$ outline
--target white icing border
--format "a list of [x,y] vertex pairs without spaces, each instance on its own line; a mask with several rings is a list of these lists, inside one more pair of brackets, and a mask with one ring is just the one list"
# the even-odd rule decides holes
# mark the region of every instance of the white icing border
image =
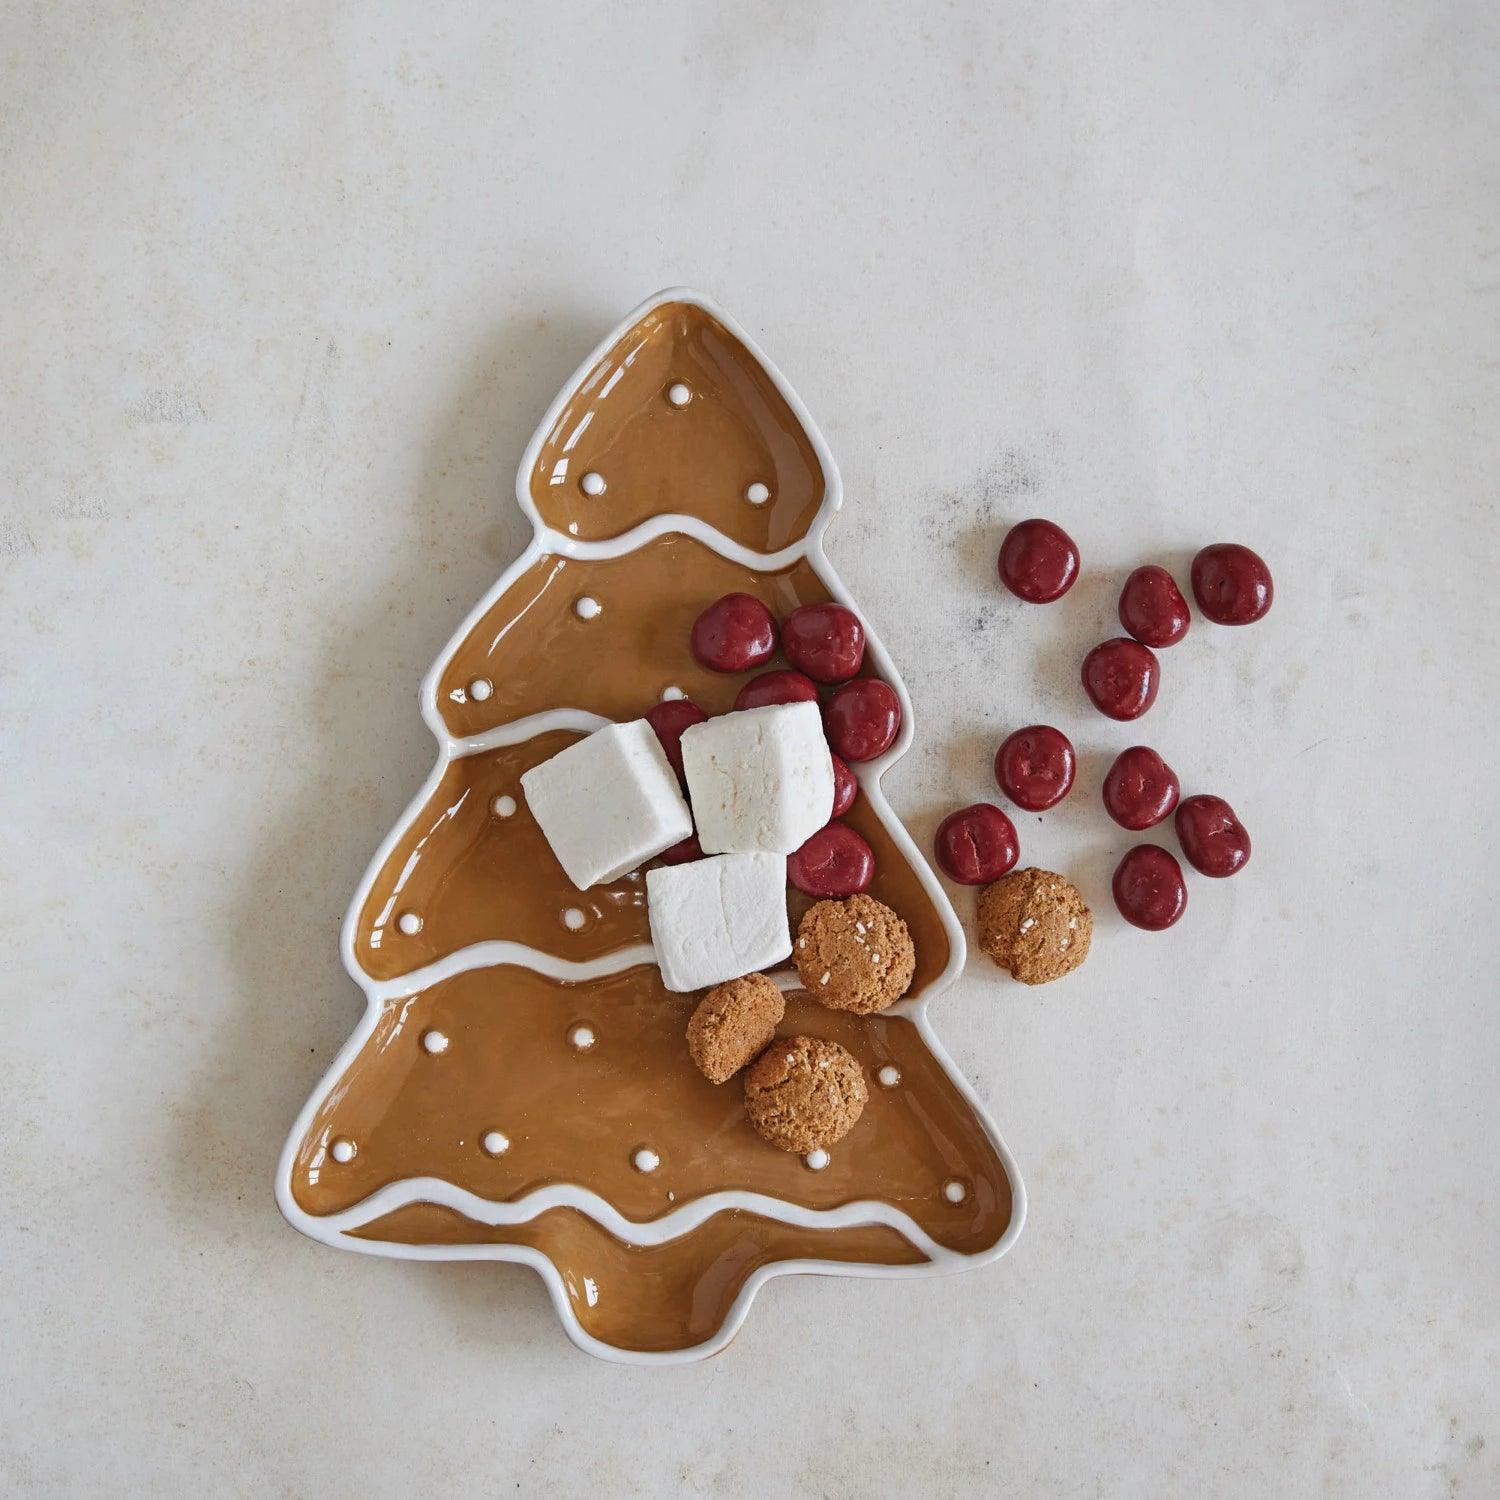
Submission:
[[[903,1277],[948,1273],[989,1263],[1008,1251],[1024,1226],[1028,1201],[1015,1162],[988,1114],[931,1029],[926,1005],[960,974],[966,958],[966,938],[945,892],[884,797],[879,779],[909,748],[913,735],[912,707],[904,683],[884,647],[823,554],[823,533],[842,504],[841,478],[825,440],[795,391],[744,330],[709,299],[685,287],[665,288],[632,311],[589,353],[555,397],[524,451],[515,481],[518,504],[533,526],[533,539],[459,625],[421,684],[421,715],[439,743],[439,755],[431,774],[376,851],[351,901],[341,930],[340,951],[346,970],[366,994],[366,1012],[299,1113],[278,1161],[275,1198],[288,1223],[313,1239],[359,1253],[415,1260],[496,1260],[531,1265],[543,1279],[566,1334],[581,1350],[607,1360],[633,1364],[681,1365],[715,1354],[732,1342],[761,1286],[773,1277],[791,1274]],[[391,1183],[340,1214],[310,1215],[293,1199],[292,1184],[297,1151],[322,1103],[370,1037],[389,1003],[466,970],[511,962],[564,981],[598,977],[655,960],[650,944],[637,944],[582,964],[501,939],[475,944],[393,980],[375,981],[358,964],[355,939],[365,898],[396,843],[428,802],[451,760],[560,728],[591,730],[608,721],[595,714],[564,708],[531,715],[468,738],[452,737],[438,710],[438,685],[446,663],[497,599],[542,554],[613,559],[671,531],[687,534],[726,558],[765,572],[806,558],[832,597],[857,612],[865,623],[867,647],[879,674],[895,689],[902,707],[902,729],[886,754],[853,768],[873,811],[911,866],[943,923],[950,947],[949,963],[923,992],[886,1012],[910,1020],[987,1135],[1012,1186],[1012,1213],[1004,1235],[990,1248],[969,1256],[939,1245],[908,1215],[886,1202],[864,1201],[819,1211],[761,1194],[736,1190],[709,1194],[646,1222],[628,1220],[601,1196],[570,1184],[552,1184],[505,1204],[486,1200],[439,1178],[420,1178]],[[584,542],[545,527],[532,501],[528,484],[537,456],[572,393],[627,332],[656,308],[674,301],[699,307],[723,325],[761,365],[805,432],[823,471],[825,496],[803,540],[774,554],[756,553],[693,516],[658,515],[610,541]],[[540,1251],[514,1244],[412,1245],[352,1238],[348,1232],[415,1201],[438,1203],[488,1225],[523,1223],[554,1207],[571,1205],[629,1244],[657,1245],[688,1232],[723,1210],[742,1209],[798,1227],[833,1228],[880,1224],[893,1228],[930,1258],[926,1264],[897,1266],[802,1259],[774,1261],[751,1273],[712,1338],[689,1348],[656,1352],[625,1349],[593,1338],[578,1322],[557,1267]]]

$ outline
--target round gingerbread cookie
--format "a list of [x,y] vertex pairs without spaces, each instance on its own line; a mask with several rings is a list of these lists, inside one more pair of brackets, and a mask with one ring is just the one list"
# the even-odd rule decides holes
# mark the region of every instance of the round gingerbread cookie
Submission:
[[745,1074],[744,1093],[746,1112],[753,1127],[769,1143],[788,1152],[804,1153],[831,1146],[850,1131],[859,1118],[869,1095],[860,1064],[844,1047],[833,1041],[800,1035],[773,1042]]
[[830,1008],[864,1014],[886,1010],[909,989],[915,969],[915,950],[906,922],[892,910],[868,895],[858,894],[843,900],[825,900],[814,904],[802,917],[793,954],[803,986],[811,998]]
[[772,1041],[785,1009],[784,998],[777,984],[764,974],[756,973],[713,987],[704,996],[687,1024],[687,1045],[692,1060],[710,1081],[719,1085],[732,1077]]
[[1089,953],[1093,916],[1075,886],[1060,874],[1033,867],[1010,872],[982,890],[978,903],[979,944],[994,961],[1023,983],[1040,984],[1062,977],[1080,966]]

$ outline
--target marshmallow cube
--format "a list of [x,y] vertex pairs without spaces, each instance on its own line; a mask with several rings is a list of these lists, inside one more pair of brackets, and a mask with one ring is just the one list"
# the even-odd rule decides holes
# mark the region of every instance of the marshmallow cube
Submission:
[[521,775],[526,801],[570,881],[581,890],[616,879],[693,833],[692,818],[674,772],[650,723],[643,719],[602,727]]
[[782,856],[763,853],[721,855],[680,865],[652,868],[646,876],[650,929],[664,985],[673,992],[689,992],[752,973],[785,960],[791,952],[786,893],[786,861]]
[[790,855],[830,820],[834,788],[832,762],[817,702],[794,702],[732,712],[689,727],[681,739],[684,769],[701,847],[708,854],[754,852]]

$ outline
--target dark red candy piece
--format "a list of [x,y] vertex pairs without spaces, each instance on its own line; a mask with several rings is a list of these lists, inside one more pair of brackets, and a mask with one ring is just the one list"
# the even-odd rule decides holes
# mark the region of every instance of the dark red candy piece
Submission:
[[1102,790],[1103,802],[1108,813],[1120,826],[1133,831],[1140,831],[1156,825],[1169,815],[1177,804],[1180,790],[1177,776],[1157,752],[1145,746],[1133,746],[1121,752],[1105,775]]
[[978,803],[954,812],[944,819],[936,831],[934,847],[937,860],[946,874],[955,881],[970,885],[988,884],[1011,870],[1018,860],[1019,847],[1016,829],[1008,816],[994,804]]
[[1060,527],[1045,519],[1028,519],[1011,528],[1001,546],[998,562],[999,575],[1010,591],[1029,603],[1050,603],[1065,594],[1077,578],[1080,564],[1079,552],[1073,541]]
[[995,778],[1000,787],[1017,805],[1029,811],[1042,811],[1054,806],[1066,796],[1074,781],[1076,769],[1075,750],[1066,736],[1049,725],[1033,725],[1014,732],[1000,746],[994,761]]
[[691,647],[694,657],[704,666],[716,671],[733,672],[748,670],[764,663],[774,654],[777,642],[775,619],[765,604],[747,593],[731,593],[722,597],[702,612],[692,626]]
[[873,878],[875,862],[873,852],[864,838],[848,825],[838,821],[832,821],[806,841],[787,861],[788,878],[799,891],[820,898],[842,898],[867,890]]
[[1101,643],[1088,653],[1082,667],[1082,682],[1091,700],[1102,713],[1117,720],[1133,720],[1146,712],[1155,700],[1159,685],[1159,663],[1152,651],[1135,640],[1121,637]]
[[1179,862],[1166,850],[1154,844],[1139,844],[1127,851],[1114,873],[1112,887],[1115,902],[1123,917],[1133,925],[1152,932],[1170,927],[1182,916],[1187,904],[1186,887]]
[[877,678],[860,678],[841,687],[832,696],[824,710],[825,732],[834,752],[851,762],[867,761],[884,753],[896,739],[902,720],[900,700],[892,688]]
[[661,701],[653,705],[644,716],[656,734],[669,761],[680,779],[684,776],[681,738],[685,729],[708,719],[706,713],[688,698]]
[[1135,569],[1128,577],[1122,590],[1118,607],[1119,618],[1125,630],[1144,645],[1158,649],[1175,644],[1185,636],[1190,626],[1190,612],[1186,601],[1171,574],[1165,568],[1149,565]]
[[1269,568],[1255,552],[1239,544],[1215,544],[1202,549],[1195,557],[1191,566],[1191,586],[1200,610],[1209,620],[1222,625],[1242,625],[1255,622],[1267,613],[1273,603],[1274,587]]
[[1190,864],[1203,875],[1220,878],[1234,874],[1248,862],[1251,852],[1251,839],[1229,804],[1217,796],[1200,794],[1185,799],[1177,808],[1175,825],[1179,841]]
[[734,702],[735,710],[807,701],[817,702],[818,693],[816,683],[799,671],[777,670],[762,674],[752,679],[741,688]]
[[804,605],[791,612],[782,624],[782,648],[788,662],[821,683],[841,683],[853,678],[862,666],[865,650],[865,632],[857,616],[843,605],[830,602]]
[[705,857],[695,832],[678,843],[663,851],[659,857],[664,864],[673,865],[696,861]]
[[858,781],[846,763],[835,753],[831,757],[833,767],[834,785],[833,807],[831,816],[835,818],[842,816],[853,804],[858,794]]

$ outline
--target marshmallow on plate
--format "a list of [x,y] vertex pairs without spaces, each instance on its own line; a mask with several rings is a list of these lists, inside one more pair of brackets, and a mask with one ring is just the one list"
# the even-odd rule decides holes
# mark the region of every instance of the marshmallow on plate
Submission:
[[700,844],[705,853],[765,852],[784,855],[793,853],[830,820],[834,788],[832,762],[817,702],[795,702],[732,712],[689,727],[681,738],[683,763]]
[[755,972],[786,959],[791,952],[786,895],[786,863],[784,857],[760,852],[717,856],[680,865],[652,868],[646,875],[649,923],[665,988],[677,992],[693,991]]
[[693,833],[692,819],[674,772],[650,723],[642,719],[604,726],[524,773],[520,779],[527,803],[569,879],[580,890],[616,879]]

